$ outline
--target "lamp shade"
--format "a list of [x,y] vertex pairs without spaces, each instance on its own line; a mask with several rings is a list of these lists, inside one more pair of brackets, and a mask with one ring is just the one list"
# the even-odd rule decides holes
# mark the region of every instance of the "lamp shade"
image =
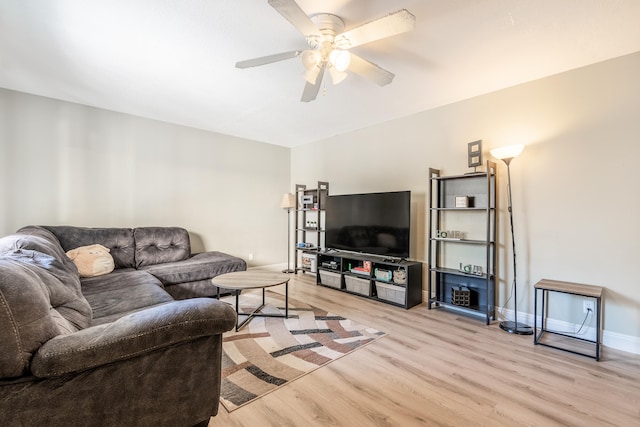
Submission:
[[316,50],[305,50],[301,56],[301,60],[305,69],[310,70],[317,66],[321,61],[322,58],[320,52]]
[[498,159],[504,160],[508,159],[510,160],[518,156],[524,149],[524,145],[520,144],[521,145],[514,145],[501,147],[490,150],[492,156]]
[[332,66],[329,69],[329,73],[331,77],[332,81],[334,85],[338,84],[344,80],[347,76],[347,72],[337,70],[336,67]]
[[305,71],[304,76],[306,81],[310,84],[315,85],[319,74],[320,72],[320,68],[319,66],[315,66],[314,68],[309,69]]
[[285,193],[282,198],[281,204],[280,207],[284,209],[290,209],[295,207],[295,199],[292,193]]
[[345,71],[349,67],[351,58],[349,51],[339,49],[335,49],[330,52],[329,56],[329,60],[334,67],[339,71]]

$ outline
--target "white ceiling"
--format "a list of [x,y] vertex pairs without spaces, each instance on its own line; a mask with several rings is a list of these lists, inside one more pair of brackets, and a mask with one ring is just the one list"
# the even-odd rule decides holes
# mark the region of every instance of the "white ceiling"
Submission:
[[640,0],[297,0],[307,15],[324,12],[342,16],[347,29],[405,7],[417,17],[414,31],[352,49],[355,53],[396,74],[392,84],[379,88],[354,73],[336,87],[328,80],[315,101],[306,104],[299,101],[304,86],[303,67],[298,58],[245,70],[234,68],[236,61],[307,47],[303,37],[264,0],[0,0],[0,87],[285,146],[294,146],[340,134],[611,58],[640,51]]

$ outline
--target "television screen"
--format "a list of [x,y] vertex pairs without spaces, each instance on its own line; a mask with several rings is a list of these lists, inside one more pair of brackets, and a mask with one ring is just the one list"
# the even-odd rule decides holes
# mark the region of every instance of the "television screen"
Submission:
[[409,258],[410,214],[411,195],[410,191],[341,195],[328,196],[325,204],[326,212],[326,248],[331,249],[344,250],[392,257]]

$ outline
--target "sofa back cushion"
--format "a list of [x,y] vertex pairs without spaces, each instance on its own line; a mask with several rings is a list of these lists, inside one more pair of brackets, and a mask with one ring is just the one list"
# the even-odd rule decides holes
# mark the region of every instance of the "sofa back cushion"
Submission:
[[191,255],[190,240],[187,230],[179,227],[141,227],[134,229],[135,243],[135,254],[136,268],[151,265],[185,260]]
[[68,258],[57,237],[50,231],[43,227],[37,226],[27,226],[18,230],[15,234],[3,237],[0,241],[0,253],[8,251],[12,252],[18,249],[25,249],[37,251],[54,257],[67,269],[70,275],[76,279],[79,286],[79,281],[77,269],[74,263]]
[[[56,257],[30,249],[18,248],[9,252],[3,252],[0,256],[0,340],[2,347],[0,354],[0,377],[17,377],[27,373],[32,356],[43,343],[58,335],[73,333],[88,326],[91,321],[91,308],[81,292],[77,273],[72,272]],[[30,239],[38,239],[30,235]]]
[[108,248],[115,264],[115,268],[128,268],[135,267],[135,244],[133,230],[129,228],[90,228],[70,226],[45,226],[45,228],[51,231],[58,239],[65,252],[83,246],[87,246],[95,244],[99,244]]

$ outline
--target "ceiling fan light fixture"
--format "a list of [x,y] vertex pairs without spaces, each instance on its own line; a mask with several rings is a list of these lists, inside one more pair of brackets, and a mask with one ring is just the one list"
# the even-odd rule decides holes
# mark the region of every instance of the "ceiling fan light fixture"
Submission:
[[349,52],[345,50],[337,49],[333,49],[329,55],[329,60],[333,66],[337,71],[344,72],[349,67],[351,56]]
[[312,68],[305,71],[304,76],[305,80],[310,84],[315,85],[318,76],[320,71],[320,66],[316,66]]
[[320,52],[316,50],[305,50],[301,56],[301,60],[305,69],[310,70],[316,67],[322,60]]
[[330,68],[329,66],[329,73],[331,77],[333,84],[336,85],[342,82],[348,75],[346,72],[338,70],[335,66],[331,66]]

